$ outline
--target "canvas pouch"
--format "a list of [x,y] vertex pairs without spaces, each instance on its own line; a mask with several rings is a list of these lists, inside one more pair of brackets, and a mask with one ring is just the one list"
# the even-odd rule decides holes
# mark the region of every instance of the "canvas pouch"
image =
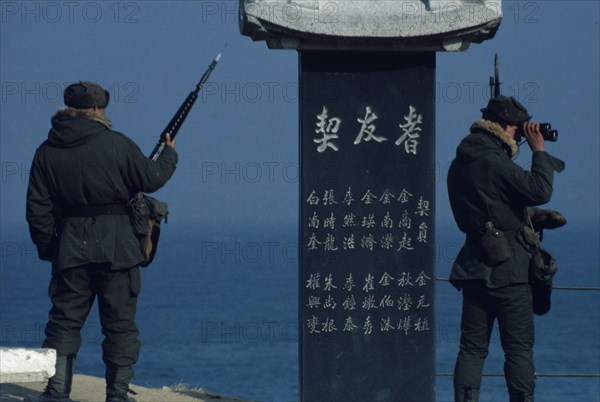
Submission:
[[130,210],[130,221],[134,232],[138,238],[140,243],[140,247],[144,260],[139,266],[148,267],[153,260],[157,250],[158,242],[160,235],[160,225],[163,218],[167,223],[168,209],[168,204],[160,201],[154,198],[139,192],[134,195],[129,204]]
[[550,311],[553,279],[558,270],[557,262],[553,255],[547,250],[542,247],[536,234],[532,226],[530,225],[522,228],[520,237],[524,246],[530,253],[529,280],[532,289],[533,311],[535,315],[544,315]]
[[512,248],[505,232],[498,229],[494,226],[493,222],[490,221],[485,223],[483,227],[480,231],[480,235],[479,242],[484,254],[486,264],[490,266],[496,266],[508,260],[512,255]]

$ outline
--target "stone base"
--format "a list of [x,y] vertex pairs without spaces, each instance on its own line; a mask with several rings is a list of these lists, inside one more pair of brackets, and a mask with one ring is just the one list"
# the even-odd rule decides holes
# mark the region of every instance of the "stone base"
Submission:
[[56,352],[54,349],[44,349],[6,348],[2,347],[0,350],[0,383],[14,383],[44,381],[55,374]]

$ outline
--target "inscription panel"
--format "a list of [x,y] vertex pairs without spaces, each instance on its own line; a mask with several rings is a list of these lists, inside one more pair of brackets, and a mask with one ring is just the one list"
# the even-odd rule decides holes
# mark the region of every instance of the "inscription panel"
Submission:
[[301,171],[301,261],[300,284],[301,336],[301,399],[307,401],[362,401],[367,400],[396,401],[434,401],[434,274],[435,254],[434,217],[435,183],[434,156],[435,148],[434,53],[302,52],[301,57]]

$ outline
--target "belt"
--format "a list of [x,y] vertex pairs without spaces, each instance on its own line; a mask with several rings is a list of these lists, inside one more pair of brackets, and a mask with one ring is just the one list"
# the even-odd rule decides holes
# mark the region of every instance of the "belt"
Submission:
[[[483,234],[479,231],[475,231],[477,232],[472,232],[466,233],[466,238],[465,242],[468,243],[479,243]],[[520,230],[509,230],[505,231],[502,231],[507,237],[511,242],[514,239],[519,240],[519,236]]]
[[129,213],[128,208],[126,204],[105,204],[103,205],[96,205],[80,206],[66,207],[61,209],[62,217],[92,217],[102,215],[128,215]]

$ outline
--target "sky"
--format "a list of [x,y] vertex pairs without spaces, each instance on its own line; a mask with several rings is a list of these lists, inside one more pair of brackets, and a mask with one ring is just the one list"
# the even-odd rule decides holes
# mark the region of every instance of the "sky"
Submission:
[[[125,133],[149,154],[161,131],[223,45],[227,45],[224,55],[178,135],[176,145],[181,159],[173,179],[155,195],[170,204],[170,224],[217,224],[223,228],[297,225],[299,188],[298,52],[290,50],[269,50],[264,42],[254,42],[238,32],[238,1],[0,1],[0,101],[1,219],[4,240],[9,236],[8,227],[26,230],[25,199],[29,169],[35,148],[46,138],[51,117],[62,105],[62,89],[79,79],[98,82],[112,93],[107,113],[115,130]],[[436,74],[436,120],[437,220],[440,225],[453,224],[446,194],[445,175],[458,143],[489,100],[488,79],[493,72],[493,56],[498,52],[503,94],[517,96],[537,121],[548,121],[560,132],[558,143],[545,144],[548,151],[566,162],[566,170],[555,178],[555,193],[548,207],[561,211],[573,223],[598,225],[600,217],[600,56],[600,9],[598,1],[543,1],[503,1],[504,17],[496,36],[463,52],[438,52]],[[531,155],[526,145],[515,162],[527,168]]]

